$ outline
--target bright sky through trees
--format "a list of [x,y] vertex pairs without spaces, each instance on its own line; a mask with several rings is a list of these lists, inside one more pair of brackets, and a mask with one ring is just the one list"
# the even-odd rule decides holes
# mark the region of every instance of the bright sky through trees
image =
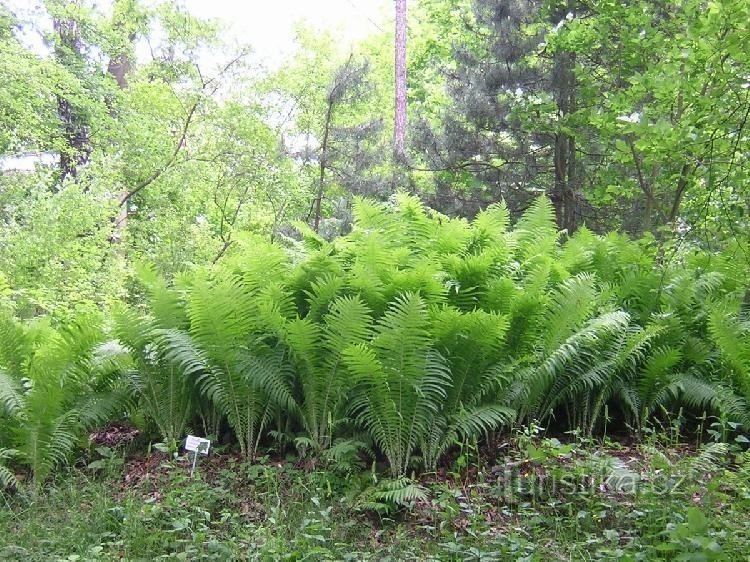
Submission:
[[293,49],[294,31],[295,26],[299,21],[315,28],[336,30],[343,43],[352,43],[381,28],[386,28],[383,24],[384,16],[391,3],[385,0],[276,0],[272,2],[263,2],[259,0],[186,0],[185,4],[191,12],[201,17],[220,19],[228,26],[231,34],[238,40],[252,44],[261,58],[274,65]]

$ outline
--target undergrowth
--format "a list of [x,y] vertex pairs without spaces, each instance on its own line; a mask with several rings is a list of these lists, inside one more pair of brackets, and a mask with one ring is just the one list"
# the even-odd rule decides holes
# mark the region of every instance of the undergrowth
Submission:
[[261,459],[252,466],[233,454],[202,458],[194,479],[188,476],[189,459],[159,454],[118,463],[119,454],[105,455],[107,462],[58,474],[41,499],[24,490],[4,497],[0,517],[0,560],[180,560],[740,560],[750,546],[750,455],[718,443],[700,447],[665,445],[654,441],[636,445],[575,439],[542,438],[532,431],[501,447],[502,457],[482,450],[466,464],[459,455],[453,464],[416,479],[382,479],[371,470],[304,470],[297,459]]

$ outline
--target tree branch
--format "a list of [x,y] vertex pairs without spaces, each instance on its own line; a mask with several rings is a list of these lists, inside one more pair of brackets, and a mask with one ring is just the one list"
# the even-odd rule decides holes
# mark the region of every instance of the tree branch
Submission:
[[155,181],[175,163],[184,144],[187,136],[188,130],[200,101],[195,101],[191,107],[182,128],[180,136],[176,146],[172,154],[168,160],[148,177],[137,185],[120,199],[119,206],[123,206],[135,195],[150,185]]

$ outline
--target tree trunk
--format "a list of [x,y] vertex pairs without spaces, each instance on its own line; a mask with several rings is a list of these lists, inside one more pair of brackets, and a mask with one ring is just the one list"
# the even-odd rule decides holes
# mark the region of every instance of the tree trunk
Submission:
[[326,171],[328,152],[328,142],[332,118],[334,100],[329,96],[324,126],[324,129],[319,158],[319,167],[318,188],[314,205],[314,219],[313,230],[318,234],[322,210],[321,209],[324,192]]
[[111,55],[108,65],[107,72],[114,78],[120,89],[128,89],[128,75],[132,69],[133,63],[130,56],[133,51],[137,35],[136,31],[143,17],[139,9],[137,0],[114,0],[112,7],[112,27],[122,34],[123,42]]
[[555,135],[554,156],[554,172],[555,174],[553,191],[551,195],[551,199],[554,207],[557,224],[559,228],[565,228],[565,193],[567,189],[567,158],[568,154],[567,145],[568,137],[560,132]]
[[[110,59],[107,71],[116,81],[120,89],[127,89],[129,85],[127,79],[127,75],[133,66],[127,54],[122,53]],[[133,41],[135,40],[135,33],[128,37]]]
[[644,210],[642,220],[642,232],[649,232],[652,227],[652,219],[655,203],[653,189],[651,184],[646,177],[644,173],[642,156],[636,149],[633,141],[629,138],[628,142],[631,152],[636,170],[637,179],[645,198]]
[[576,151],[576,143],[575,138],[569,136],[568,143],[568,154],[567,181],[564,204],[565,212],[565,224],[564,228],[571,234],[578,228],[578,210],[577,206],[578,194],[578,163]]
[[[556,132],[554,150],[554,164],[555,178],[552,199],[555,210],[557,223],[560,228],[565,229],[570,233],[574,232],[578,226],[578,213],[577,204],[579,188],[579,168],[577,160],[575,139],[560,126]],[[575,111],[576,101],[576,88],[574,70],[575,58],[573,54],[565,52],[555,53],[552,79],[554,88],[556,92],[559,120],[564,127],[566,118]]]
[[645,233],[650,232],[652,228],[652,218],[654,210],[654,206],[655,202],[652,193],[647,193],[646,195],[643,215],[642,226],[642,232]]
[[691,171],[691,166],[686,162],[681,168],[673,201],[667,221],[671,223],[675,221],[678,215],[682,200],[685,192],[688,186],[689,178]]
[[395,37],[395,111],[394,134],[394,158],[397,164],[406,162],[406,148],[407,96],[406,53],[407,31],[407,0],[396,0]]

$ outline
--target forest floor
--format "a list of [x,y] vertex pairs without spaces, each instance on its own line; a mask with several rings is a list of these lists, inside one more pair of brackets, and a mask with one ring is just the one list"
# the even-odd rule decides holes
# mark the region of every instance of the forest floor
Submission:
[[691,445],[654,439],[641,443],[545,440],[526,436],[511,442],[496,441],[491,451],[476,452],[467,447],[452,456],[450,465],[413,481],[381,479],[383,474],[342,464],[321,468],[298,460],[264,457],[249,465],[236,455],[220,452],[199,459],[195,477],[190,478],[190,458],[155,453],[147,457],[128,457],[123,450],[99,447],[79,466],[68,469],[36,495],[27,488],[13,494],[0,495],[0,560],[392,560],[747,560],[750,549],[750,454],[731,450],[725,445]]

